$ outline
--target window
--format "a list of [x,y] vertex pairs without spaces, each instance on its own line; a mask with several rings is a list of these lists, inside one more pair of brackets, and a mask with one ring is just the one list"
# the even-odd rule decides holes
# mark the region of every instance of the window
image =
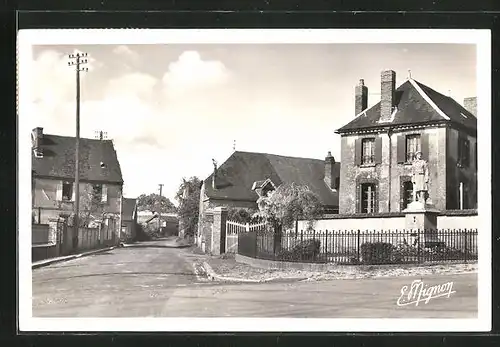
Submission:
[[458,162],[460,167],[464,167],[465,168],[469,167],[470,161],[470,143],[468,139],[464,136],[465,137],[459,137],[458,152]]
[[402,183],[403,197],[402,206],[401,210],[402,210],[406,209],[413,199],[413,185],[411,181],[406,181]]
[[363,139],[362,142],[362,157],[361,164],[373,164],[375,161],[375,155],[374,157],[375,151],[375,139],[373,138],[369,138],[367,139]]
[[415,158],[416,154],[416,152],[421,151],[421,142],[420,135],[416,134],[417,135],[407,135],[406,138],[406,161],[407,163],[411,163]]
[[73,196],[73,184],[69,182],[63,182],[62,189],[62,200],[67,201],[71,201]]
[[361,213],[374,213],[375,211],[375,184],[371,183],[364,183],[362,184],[361,185]]
[[107,198],[108,194],[107,190],[107,186],[103,184],[94,184],[93,186],[93,190],[94,198],[99,202],[107,202]]

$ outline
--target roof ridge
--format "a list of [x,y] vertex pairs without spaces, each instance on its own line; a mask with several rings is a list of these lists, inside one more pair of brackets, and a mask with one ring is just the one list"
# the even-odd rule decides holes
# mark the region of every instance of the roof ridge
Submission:
[[[60,135],[56,134],[44,133],[43,136],[50,136],[62,138],[71,139],[76,139],[76,136]],[[95,141],[104,142],[113,142],[113,140],[111,139],[98,139],[85,137],[81,137],[78,139],[83,140]]]
[[[420,86],[420,83],[410,78],[408,79],[412,85],[428,104],[442,117],[447,120],[450,120],[450,117],[445,114],[436,104],[425,92]],[[442,94],[436,91],[422,83],[423,86],[432,90],[437,93]]]

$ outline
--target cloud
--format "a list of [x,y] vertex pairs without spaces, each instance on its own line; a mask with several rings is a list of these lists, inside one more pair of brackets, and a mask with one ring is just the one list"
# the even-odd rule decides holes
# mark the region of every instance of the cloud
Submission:
[[107,84],[105,98],[110,97],[119,96],[125,98],[132,96],[136,96],[142,99],[150,99],[154,91],[156,84],[159,82],[158,79],[150,75],[143,73],[133,72],[110,80]]
[[216,61],[203,60],[197,51],[185,51],[179,56],[178,60],[170,64],[162,80],[167,93],[172,96],[178,96],[190,91],[203,89],[208,87],[221,86],[229,80],[230,74],[228,70],[222,62]]
[[140,60],[140,58],[139,54],[126,45],[118,45],[113,51],[114,54],[125,57],[133,62],[136,62]]

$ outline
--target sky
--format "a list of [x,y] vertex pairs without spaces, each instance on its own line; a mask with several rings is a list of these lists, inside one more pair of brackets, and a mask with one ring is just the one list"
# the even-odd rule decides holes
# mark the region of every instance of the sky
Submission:
[[183,177],[197,176],[203,180],[213,171],[212,158],[221,164],[236,150],[323,159],[329,150],[340,161],[340,137],[333,132],[354,118],[354,87],[363,78],[369,93],[368,100],[369,106],[380,101],[380,72],[389,68],[396,72],[397,87],[405,81],[410,69],[412,78],[444,94],[449,95],[462,104],[465,97],[476,96],[476,50],[474,45],[460,44],[211,44],[101,45],[56,46],[33,46],[33,80],[31,86],[31,127],[44,127],[44,133],[71,136],[75,136],[76,81],[74,68],[68,66],[68,54],[77,51],[89,54],[88,72],[81,72],[81,137],[95,138],[95,131],[104,131],[115,145],[124,181],[124,197],[136,197],[141,194],[158,193],[158,184],[163,183],[163,194],[175,203],[174,197]]

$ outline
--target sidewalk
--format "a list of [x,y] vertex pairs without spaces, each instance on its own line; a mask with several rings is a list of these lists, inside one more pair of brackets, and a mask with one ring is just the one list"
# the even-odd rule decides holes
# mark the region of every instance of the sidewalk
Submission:
[[341,266],[333,264],[323,271],[313,271],[290,269],[266,269],[254,267],[247,264],[239,263],[232,256],[226,255],[221,256],[208,256],[203,259],[203,265],[208,276],[212,280],[232,282],[251,282],[256,283],[282,281],[313,281],[368,278],[393,277],[421,276],[438,275],[453,275],[467,273],[477,273],[477,263],[467,264],[445,264],[421,266],[399,266],[395,265],[375,266]]
[[64,256],[53,258],[46,259],[38,261],[32,263],[32,269],[36,269],[37,268],[47,266],[56,263],[70,260],[98,253],[112,250],[118,247],[119,246],[114,246],[110,247],[102,248],[95,250],[89,251],[81,253]]

